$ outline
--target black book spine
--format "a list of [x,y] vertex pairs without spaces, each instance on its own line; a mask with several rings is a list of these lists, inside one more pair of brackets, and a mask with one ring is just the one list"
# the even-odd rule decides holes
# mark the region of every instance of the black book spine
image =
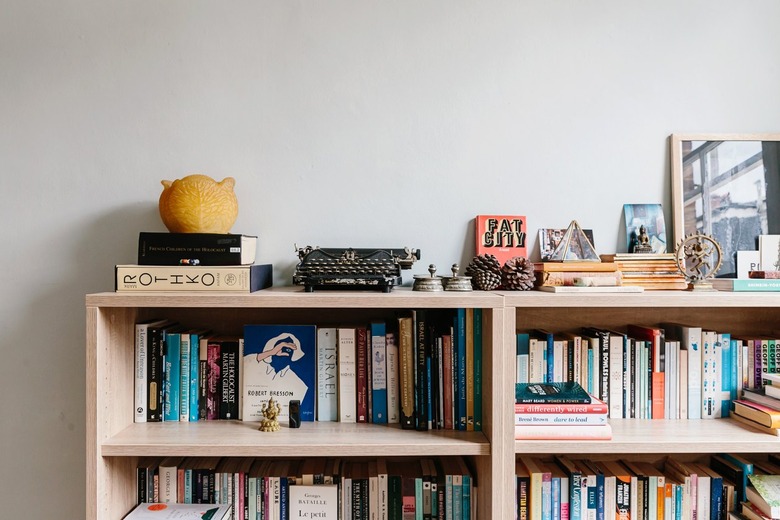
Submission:
[[224,341],[221,346],[221,355],[220,359],[221,367],[221,376],[219,414],[219,419],[234,420],[238,419],[238,395],[241,390],[238,386],[239,378],[239,348],[238,341]]
[[163,329],[156,327],[150,327],[148,330],[147,369],[148,386],[147,399],[147,422],[160,422],[162,419],[162,393],[164,344],[163,343]]
[[417,376],[416,380],[417,384],[415,389],[416,399],[417,430],[428,430],[428,425],[429,396],[428,391],[428,361],[430,357],[427,342],[428,332],[427,317],[427,311],[423,310],[416,310],[416,317],[415,325],[416,335],[416,344]]
[[138,246],[138,265],[178,265],[187,264],[195,260],[201,265],[240,265],[242,256],[242,235],[234,234],[188,233],[170,233],[140,232]]

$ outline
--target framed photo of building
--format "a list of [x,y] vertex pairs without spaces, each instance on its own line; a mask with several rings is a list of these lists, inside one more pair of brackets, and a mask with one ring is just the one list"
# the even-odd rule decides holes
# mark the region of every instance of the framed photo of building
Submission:
[[718,277],[736,277],[736,251],[757,250],[757,236],[780,233],[780,134],[674,134],[670,136],[674,238],[676,245],[686,234],[701,233],[710,235],[717,240],[722,249],[723,264]]

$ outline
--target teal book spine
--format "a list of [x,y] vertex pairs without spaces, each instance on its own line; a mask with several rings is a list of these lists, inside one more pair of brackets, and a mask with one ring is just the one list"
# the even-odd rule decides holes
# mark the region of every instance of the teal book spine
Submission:
[[200,370],[199,353],[199,342],[200,338],[199,334],[193,333],[190,336],[189,372],[189,422],[199,421],[199,413],[200,405],[199,401],[200,387],[199,374]]
[[375,321],[370,324],[371,361],[371,365],[372,418],[372,422],[376,424],[385,424],[388,422],[387,413],[387,369],[386,346],[386,326],[384,322]]

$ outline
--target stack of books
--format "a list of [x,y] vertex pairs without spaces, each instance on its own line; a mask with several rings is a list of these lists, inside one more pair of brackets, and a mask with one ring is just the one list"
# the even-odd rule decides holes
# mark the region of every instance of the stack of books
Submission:
[[624,286],[642,287],[646,290],[685,290],[689,286],[677,266],[674,254],[670,253],[655,254],[651,253],[615,253],[617,254],[601,255],[602,262],[612,262],[622,274],[622,282]]
[[137,264],[115,265],[115,291],[121,292],[192,291],[226,291],[246,293],[272,286],[272,266],[268,264],[255,264],[257,236],[236,234],[141,232],[139,236]]
[[640,290],[623,288],[621,273],[615,263],[611,262],[568,261],[564,262],[542,262],[534,264],[535,274],[535,289],[547,292],[636,292]]
[[554,382],[552,383],[520,383],[516,385],[515,416],[515,439],[522,440],[556,439],[579,440],[610,440],[613,433],[608,422],[609,405],[589,394],[577,382]]
[[735,400],[730,414],[733,419],[763,432],[773,435],[780,435],[780,374],[772,373],[762,373],[762,380],[767,384],[759,388],[743,389],[741,399]]

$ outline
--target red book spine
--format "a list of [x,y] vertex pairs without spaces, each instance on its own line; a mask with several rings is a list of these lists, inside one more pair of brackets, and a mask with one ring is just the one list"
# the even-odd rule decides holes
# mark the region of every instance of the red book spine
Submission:
[[368,422],[368,340],[367,329],[364,327],[356,327],[356,334],[357,377],[357,386],[356,390],[357,396],[357,415],[356,422],[361,423]]
[[452,338],[450,334],[442,336],[442,361],[443,401],[443,429],[455,429],[453,419],[453,410],[452,361]]

